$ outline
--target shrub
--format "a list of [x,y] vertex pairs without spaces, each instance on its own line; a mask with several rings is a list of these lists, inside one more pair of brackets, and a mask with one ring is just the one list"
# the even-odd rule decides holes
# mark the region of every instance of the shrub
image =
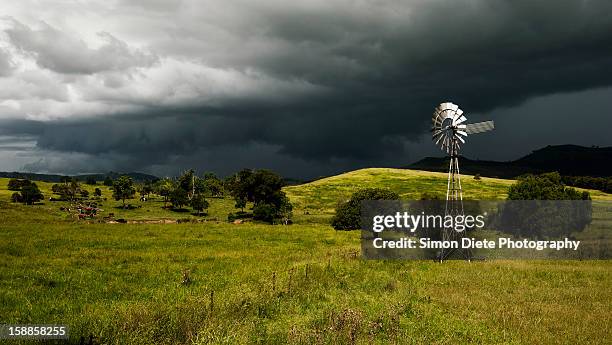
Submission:
[[509,187],[508,196],[508,200],[590,200],[590,194],[587,192],[580,192],[570,187],[566,187],[563,182],[559,173],[547,173],[539,175],[526,175],[519,178],[516,183]]
[[591,222],[592,212],[591,198],[588,192],[580,192],[564,185],[559,173],[548,173],[539,175],[528,175],[520,177],[516,183],[509,188],[508,200],[580,200],[584,202],[569,203],[561,202],[553,204],[537,202],[507,203],[500,210],[500,218],[507,227],[503,230],[518,236],[534,236],[538,238],[553,238],[563,236],[568,236],[575,231],[581,231]]
[[113,180],[110,176],[106,176],[103,182],[103,185],[106,186],[113,186]]
[[334,217],[332,219],[331,225],[337,230],[352,230],[361,228],[361,212],[361,202],[365,200],[399,200],[399,195],[396,193],[385,189],[375,188],[369,188],[360,190],[354,193],[349,200],[338,204]]
[[481,180],[481,175],[479,174],[475,174],[474,176],[474,180]]
[[274,204],[261,203],[253,207],[253,219],[262,221],[270,223],[274,223],[277,213],[277,209]]

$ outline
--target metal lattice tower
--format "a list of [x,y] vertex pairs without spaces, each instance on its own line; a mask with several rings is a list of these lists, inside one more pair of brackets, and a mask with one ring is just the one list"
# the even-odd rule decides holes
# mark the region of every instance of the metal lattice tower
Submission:
[[[467,119],[457,105],[450,102],[443,102],[434,111],[432,119],[432,140],[444,151],[449,155],[449,169],[447,185],[445,212],[445,217],[448,215],[455,216],[464,214],[462,189],[461,185],[459,165],[459,157],[460,145],[465,143],[465,138],[469,135],[489,131],[495,128],[493,121],[488,121],[471,124],[464,124]],[[451,255],[456,254],[465,259],[470,260],[472,255],[470,250],[464,250],[448,249],[441,251],[439,259],[442,260],[449,258]],[[452,228],[444,228],[442,231],[442,240],[454,240],[461,241],[461,238],[465,236],[465,231],[459,232]]]

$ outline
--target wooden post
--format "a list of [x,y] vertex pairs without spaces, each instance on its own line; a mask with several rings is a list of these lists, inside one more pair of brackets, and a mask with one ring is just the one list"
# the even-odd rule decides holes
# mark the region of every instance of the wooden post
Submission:
[[214,290],[211,290],[210,295],[210,311],[212,314],[214,307]]

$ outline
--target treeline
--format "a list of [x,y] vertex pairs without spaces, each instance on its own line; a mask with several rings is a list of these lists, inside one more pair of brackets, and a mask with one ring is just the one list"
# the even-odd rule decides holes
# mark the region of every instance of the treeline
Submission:
[[601,177],[579,176],[562,176],[561,178],[564,183],[569,186],[577,187],[581,188],[599,190],[606,193],[612,193],[612,177]]
[[[112,197],[116,200],[122,202],[122,207],[127,209],[132,208],[128,201],[140,193],[140,201],[147,201],[151,193],[161,197],[164,203],[163,207],[175,211],[185,211],[188,206],[198,215],[208,209],[210,205],[208,199],[213,198],[224,198],[227,194],[234,200],[237,211],[229,214],[228,221],[234,221],[240,219],[252,219],[272,223],[291,224],[292,206],[282,189],[284,182],[283,178],[274,172],[267,170],[258,170],[244,169],[224,179],[220,179],[213,173],[198,175],[192,170],[187,170],[180,176],[176,178],[166,178],[151,180],[136,184],[130,176],[124,175],[113,179],[107,176],[102,183],[112,190]],[[89,193],[75,177],[62,177],[61,182],[51,186],[54,196],[49,201],[59,201],[80,202],[89,197]],[[12,197],[12,201],[32,204],[43,199],[43,195],[34,182],[27,179],[20,179],[14,178],[9,181],[9,189],[16,191]],[[97,181],[91,177],[84,182],[89,185],[97,185]],[[102,197],[101,188],[95,188],[94,197]]]

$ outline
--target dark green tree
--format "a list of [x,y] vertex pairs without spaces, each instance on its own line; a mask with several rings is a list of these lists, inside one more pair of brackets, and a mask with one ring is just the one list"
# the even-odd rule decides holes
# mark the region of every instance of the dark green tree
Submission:
[[209,204],[202,193],[196,193],[192,198],[190,202],[191,207],[196,211],[197,211],[198,216],[205,209],[209,208]]
[[103,196],[102,195],[102,192],[100,188],[95,188],[94,192],[94,196],[99,197]]
[[163,178],[158,181],[155,185],[155,191],[158,195],[162,196],[164,203],[164,209],[174,188],[174,183],[171,179],[167,178]]
[[109,176],[107,175],[104,180],[103,183],[104,186],[113,186],[113,179]]
[[132,199],[135,193],[135,187],[134,189],[132,178],[126,175],[122,175],[113,182],[113,197],[117,200],[122,200],[124,209],[126,207],[125,202],[126,199]]
[[22,202],[26,204],[31,205],[43,199],[43,195],[40,191],[36,184],[32,182],[21,188],[21,196]]
[[92,176],[88,176],[86,179],[86,184],[91,185],[96,185],[97,183],[96,178]]
[[365,200],[399,200],[399,195],[396,193],[385,189],[377,188],[366,188],[358,191],[352,194],[351,198],[347,201],[341,202],[337,205],[334,217],[332,218],[331,225],[337,230],[352,230],[361,228],[361,202]]
[[177,184],[170,193],[169,195],[169,199],[172,205],[173,209],[180,209],[184,206],[189,204],[190,201],[188,195],[187,191],[180,187],[180,184]]

